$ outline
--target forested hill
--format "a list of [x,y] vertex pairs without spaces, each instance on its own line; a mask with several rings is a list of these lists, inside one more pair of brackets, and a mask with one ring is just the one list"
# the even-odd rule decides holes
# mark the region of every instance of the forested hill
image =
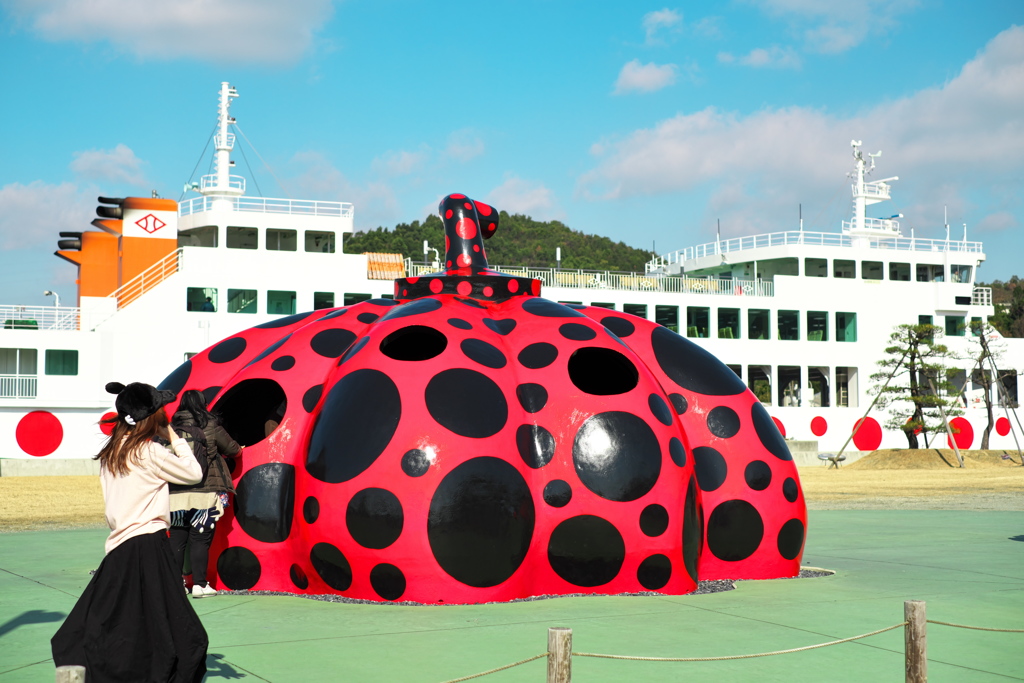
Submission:
[[[586,269],[637,272],[644,272],[644,266],[653,256],[652,252],[634,248],[601,236],[589,235],[576,231],[557,221],[541,222],[522,215],[510,215],[502,210],[497,231],[485,244],[489,265],[507,266],[555,267],[556,248],[561,247],[561,267],[565,269]],[[423,241],[428,239],[430,247],[438,249],[442,260],[444,256],[443,224],[437,216],[431,215],[422,223],[414,221],[410,224],[400,223],[392,230],[381,228],[366,232],[358,232],[346,238],[343,244],[345,253],[383,252],[400,253],[414,261],[433,260],[433,251],[426,260],[423,255]]]

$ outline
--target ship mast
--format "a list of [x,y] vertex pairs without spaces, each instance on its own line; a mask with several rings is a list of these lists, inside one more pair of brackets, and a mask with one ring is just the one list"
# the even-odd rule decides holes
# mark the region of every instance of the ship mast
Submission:
[[218,127],[215,142],[214,174],[202,176],[198,192],[204,196],[228,198],[242,196],[245,192],[245,181],[243,177],[229,174],[235,163],[229,158],[235,142],[235,134],[228,132],[228,126],[236,121],[229,114],[231,100],[239,96],[237,90],[227,82],[222,82],[218,102]]
[[854,139],[851,143],[855,160],[855,169],[852,175],[854,181],[852,185],[853,201],[853,215],[851,221],[843,221],[842,227],[844,233],[856,238],[900,237],[899,223],[894,219],[902,216],[896,215],[884,219],[866,218],[866,207],[883,201],[891,200],[889,182],[898,180],[898,177],[891,177],[876,181],[868,182],[864,179],[875,167],[875,159],[881,155],[881,151],[873,154],[867,154],[868,160],[860,149],[862,142]]

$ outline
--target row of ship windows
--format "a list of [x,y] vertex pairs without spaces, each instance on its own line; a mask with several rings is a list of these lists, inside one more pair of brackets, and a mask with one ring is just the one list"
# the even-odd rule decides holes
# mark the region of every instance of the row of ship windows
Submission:
[[[35,398],[37,394],[38,362],[38,350],[30,348],[0,348],[0,398]],[[44,371],[46,375],[78,376],[79,354],[78,350],[46,349],[44,356]]]
[[[943,282],[945,278],[945,266],[940,264],[913,264],[906,262],[889,262],[888,267],[888,280],[893,281],[911,281],[912,266],[916,282]],[[834,259],[832,263],[832,273],[834,278],[849,279],[857,279],[857,264],[856,260]],[[804,274],[808,277],[829,277],[828,259],[820,258],[805,258]],[[881,261],[862,261],[860,265],[861,279],[868,280],[884,280],[885,263]],[[950,264],[949,281],[956,283],[971,283],[972,267],[967,265]]]
[[812,366],[808,367],[781,365],[774,368],[770,365],[747,365],[745,374],[743,365],[726,364],[744,381],[761,403],[768,405],[774,404],[780,407],[858,407],[858,371],[856,367],[838,366],[833,369],[825,366]]
[[[188,246],[214,248],[218,247],[220,242],[218,226],[211,225],[178,231],[178,247]],[[250,227],[227,226],[225,233],[226,247],[232,249],[247,249],[251,250],[259,248],[259,229]],[[300,243],[298,231],[293,229],[266,229],[265,234],[264,249],[276,251],[297,251]],[[335,232],[306,230],[302,232],[303,251],[315,253],[335,253]]]

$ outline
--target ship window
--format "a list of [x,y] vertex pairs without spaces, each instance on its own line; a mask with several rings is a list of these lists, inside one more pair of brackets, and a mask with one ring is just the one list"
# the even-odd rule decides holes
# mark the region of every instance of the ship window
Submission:
[[950,266],[950,281],[956,283],[971,283],[971,267],[964,265],[954,265],[956,264]]
[[565,305],[577,305],[582,306],[582,301],[569,301],[559,300],[558,303]]
[[313,299],[313,308],[316,310],[334,307],[334,292],[314,292]]
[[366,293],[345,293],[343,296],[343,306],[348,306],[370,300],[373,295]]
[[0,348],[0,398],[35,398],[37,394],[37,349]]
[[305,231],[305,252],[335,253],[335,232],[311,231]]
[[196,312],[215,312],[217,309],[218,292],[217,288],[190,287],[186,291],[186,310]]
[[770,339],[770,317],[769,310],[765,309],[748,309],[748,336],[751,339],[764,340]]
[[257,311],[257,291],[250,289],[228,289],[228,298],[227,309],[229,313],[238,313],[255,314]]
[[857,342],[857,316],[855,312],[836,312],[836,342]]
[[908,263],[891,262],[889,265],[889,279],[892,281],[910,281],[910,264]]
[[869,280],[883,280],[883,263],[876,261],[862,261],[862,279]]
[[679,329],[679,307],[667,305],[655,305],[655,322],[673,331],[678,333]]
[[382,294],[377,298],[384,299],[393,300],[394,298],[394,294],[386,293],[387,294]]
[[916,265],[916,280],[919,282],[940,282],[944,281],[944,265],[922,264]]
[[918,315],[918,325],[933,325],[933,316],[929,315]]
[[747,386],[758,399],[761,403],[769,405],[772,403],[771,396],[771,366],[752,365],[748,365],[747,372]]
[[801,403],[801,366],[780,366],[778,368],[778,405],[781,407],[800,407]]
[[279,291],[269,290],[267,293],[267,313],[277,315],[291,315],[296,313],[296,292],[292,291]]
[[1017,375],[1014,373],[1008,373],[1001,376],[999,381],[1002,385],[1005,391],[998,391],[998,400],[1000,407],[1015,409],[1019,407],[1018,402],[1018,390]]
[[808,383],[811,390],[811,395],[809,402],[810,407],[830,407],[829,388],[829,378],[830,376],[828,367],[808,367]]
[[840,366],[836,368],[835,379],[836,406],[840,407],[858,407],[857,368]]
[[742,380],[742,365],[733,365],[731,364],[726,366],[731,370]]
[[835,278],[855,279],[856,275],[856,262],[853,260],[835,259],[833,262],[833,273]]
[[740,336],[740,322],[739,309],[733,308],[718,308],[718,338],[725,339],[738,339]]
[[45,351],[45,374],[50,375],[78,375],[78,350],[61,350],[51,349]]
[[623,312],[647,319],[647,305],[643,304],[639,304],[623,303]]
[[800,336],[799,331],[799,311],[793,310],[778,310],[778,339],[783,340],[799,340]]
[[296,251],[297,247],[297,231],[286,229],[268,229],[266,233],[266,250],[289,251]]
[[218,231],[217,226],[212,225],[182,230],[179,230],[177,243],[179,247],[191,246],[200,247],[218,247]]
[[805,258],[805,275],[809,277],[827,277],[828,273],[827,259],[815,258]]
[[615,304],[610,302],[591,302],[591,306],[604,308],[606,309],[615,310]]
[[828,341],[828,313],[821,311],[807,311],[807,341]]
[[710,307],[687,307],[687,337],[702,338],[708,338],[710,311]]
[[258,232],[256,228],[227,226],[226,244],[228,248],[241,249],[257,249],[258,245]]
[[965,336],[965,316],[953,316],[947,315],[945,318],[945,334],[948,336]]

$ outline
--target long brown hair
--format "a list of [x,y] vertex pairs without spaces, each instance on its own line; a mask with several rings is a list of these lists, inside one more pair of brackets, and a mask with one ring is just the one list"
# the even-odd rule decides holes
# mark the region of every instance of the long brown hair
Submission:
[[113,429],[108,439],[98,454],[93,458],[100,461],[101,467],[118,476],[127,476],[130,471],[129,465],[138,465],[140,453],[145,443],[157,436],[164,436],[168,422],[165,410],[162,408],[133,426],[128,425],[119,415],[101,421],[101,425],[113,424]]

